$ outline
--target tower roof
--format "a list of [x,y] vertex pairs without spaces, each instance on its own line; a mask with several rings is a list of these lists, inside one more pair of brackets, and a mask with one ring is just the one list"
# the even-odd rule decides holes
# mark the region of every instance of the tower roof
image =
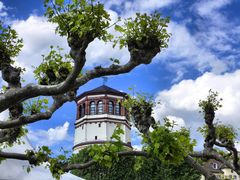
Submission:
[[116,95],[121,96],[126,96],[127,94],[123,92],[121,92],[117,90],[112,88],[105,85],[101,85],[103,86],[100,86],[96,88],[89,91],[87,91],[79,95],[76,99],[77,100],[78,100],[84,97],[84,96],[91,95],[106,94]]

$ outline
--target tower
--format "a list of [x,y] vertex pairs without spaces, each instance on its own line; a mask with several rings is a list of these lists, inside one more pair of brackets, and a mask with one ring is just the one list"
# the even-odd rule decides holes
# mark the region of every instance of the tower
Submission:
[[124,130],[124,134],[121,135],[121,140],[125,146],[131,148],[131,142],[130,135],[131,127],[128,121],[126,116],[126,112],[125,108],[121,105],[127,94],[114,89],[107,86],[103,85],[99,87],[89,91],[84,92],[76,98],[77,110],[77,116],[75,124],[75,130],[74,145],[73,149],[75,153],[89,145],[98,144],[102,144],[111,141],[111,137],[118,123],[123,130]]

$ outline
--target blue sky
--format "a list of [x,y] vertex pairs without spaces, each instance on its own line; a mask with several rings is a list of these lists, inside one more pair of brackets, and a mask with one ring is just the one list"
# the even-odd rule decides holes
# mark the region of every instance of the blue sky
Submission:
[[[152,64],[148,65],[142,65],[127,74],[109,77],[107,85],[120,90],[127,92],[129,87],[135,86],[135,90],[149,93],[154,96],[156,101],[161,101],[161,105],[156,107],[154,116],[160,120],[165,116],[169,116],[180,125],[191,129],[192,133],[192,137],[198,139],[199,143],[196,148],[200,149],[202,145],[202,140],[200,135],[196,131],[197,127],[203,123],[202,115],[198,113],[198,101],[206,96],[210,88],[218,91],[223,99],[223,108],[216,114],[220,122],[232,124],[237,127],[240,127],[237,119],[240,102],[236,101],[240,98],[240,62],[240,21],[239,16],[240,2],[237,0],[201,0],[195,1],[173,0],[131,0],[127,1],[121,0],[104,0],[103,3],[114,21],[118,16],[128,17],[133,16],[137,12],[145,12],[150,13],[156,10],[160,12],[165,16],[170,16],[171,21],[168,29],[172,34],[169,44],[169,48],[164,50],[154,58]],[[25,66],[27,70],[23,77],[29,82],[33,82],[32,65],[38,65],[41,61],[41,54],[47,53],[50,45],[59,45],[68,51],[66,39],[58,36],[54,34],[54,25],[47,22],[43,16],[44,10],[41,0],[26,0],[20,3],[16,0],[2,0],[0,4],[0,18],[4,19],[15,28],[24,41],[24,49],[16,60],[16,65]],[[51,120],[39,122],[29,126],[30,132],[29,137],[34,145],[41,145],[45,143],[56,149],[62,146],[70,150],[72,146],[76,109],[74,103],[67,103],[55,113]],[[123,63],[128,61],[129,55],[126,49],[119,51],[118,49],[112,50],[110,44],[105,45],[103,42],[95,41],[89,47],[87,51],[87,68],[91,69],[94,65],[98,64],[107,65],[110,57],[118,57]],[[92,81],[80,88],[78,93],[80,93],[102,85],[103,81],[101,78]],[[139,139],[133,138],[133,144],[138,145]]]

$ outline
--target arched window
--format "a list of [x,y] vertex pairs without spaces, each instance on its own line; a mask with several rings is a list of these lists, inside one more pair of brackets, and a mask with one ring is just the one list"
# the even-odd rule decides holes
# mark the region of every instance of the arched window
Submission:
[[99,101],[98,104],[98,114],[103,114],[103,101]]
[[214,169],[218,169],[218,164],[216,163],[212,163],[212,168]]
[[113,109],[114,111],[114,107],[112,106],[114,106],[112,101],[109,101],[108,106],[108,113],[110,114],[114,114]]
[[93,101],[91,102],[90,103],[90,115],[92,115],[96,114],[96,106],[94,101]]
[[85,102],[81,107],[81,110],[80,113],[81,111],[80,116],[81,117],[85,116]]
[[115,113],[116,115],[120,115],[121,110],[121,106],[120,103],[117,103],[115,109]]
[[79,109],[79,116],[81,119],[82,115],[82,106],[80,104]]

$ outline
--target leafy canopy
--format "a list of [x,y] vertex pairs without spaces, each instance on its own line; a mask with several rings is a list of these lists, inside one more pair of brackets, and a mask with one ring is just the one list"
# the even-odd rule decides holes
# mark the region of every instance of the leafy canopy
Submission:
[[48,55],[44,56],[45,55],[42,55],[43,59],[43,62],[37,67],[36,67],[34,71],[35,77],[38,80],[39,84],[46,85],[50,84],[54,84],[59,83],[66,79],[68,75],[72,70],[73,68],[71,62],[72,59],[71,59],[70,55],[62,55],[61,52],[63,49],[59,47],[56,48],[56,49],[52,46],[49,48],[51,49]]
[[216,111],[223,106],[221,104],[222,98],[218,99],[218,92],[216,92],[210,89],[209,91],[209,95],[207,96],[206,100],[200,100],[199,102],[199,106],[202,110],[205,113],[209,113],[207,112],[211,109],[214,111]]
[[172,126],[173,128],[172,124],[169,119],[165,119],[165,123],[163,126],[157,125],[155,127],[153,131],[149,132],[149,136],[143,135],[143,143],[144,147],[143,149],[150,155],[159,159],[162,163],[167,164],[181,164],[184,160],[184,159],[189,153],[193,152],[193,148],[196,144],[196,140],[191,140],[190,135],[190,131],[185,128],[182,128],[178,131],[173,131]]
[[115,46],[119,41],[120,45],[120,48],[125,47],[131,42],[138,43],[140,47],[141,42],[142,43],[147,44],[155,44],[156,43],[160,45],[160,48],[167,48],[168,46],[167,44],[169,40],[170,36],[166,29],[168,26],[169,21],[169,17],[165,18],[162,18],[160,14],[156,12],[148,16],[145,12],[144,14],[136,13],[136,17],[134,18],[130,17],[132,18],[125,19],[124,24],[123,26],[115,25],[115,30],[121,33],[121,37],[120,35],[115,41]]
[[6,52],[5,53],[10,57],[14,57],[18,55],[20,51],[23,46],[22,41],[22,39],[19,39],[16,31],[14,30],[9,26],[5,27],[2,21],[0,21],[0,43],[1,47],[4,47]]
[[[164,164],[179,164],[183,162],[185,157],[191,152],[193,151],[193,147],[197,144],[195,140],[191,140],[190,135],[190,131],[185,128],[181,128],[180,130],[176,131],[173,130],[174,125],[170,119],[164,118],[165,122],[162,126],[151,118],[152,113],[152,109],[155,104],[152,99],[152,98],[138,92],[136,97],[130,97],[125,100],[123,104],[130,114],[135,125],[141,133],[142,138],[143,150],[147,152],[152,158],[156,158]],[[149,130],[150,126],[154,129]]]
[[75,36],[81,38],[86,36],[90,36],[90,35],[94,38],[98,38],[105,41],[112,37],[107,31],[108,26],[109,28],[110,22],[110,16],[105,10],[103,4],[97,3],[93,0],[90,1],[86,0],[72,0],[68,1],[60,0],[56,0],[53,2],[49,0],[45,0],[44,4],[47,9],[45,15],[49,21],[57,24],[56,32],[57,32],[62,36]]
[[[215,123],[217,124],[214,124],[215,129],[215,133],[216,139],[217,140],[223,143],[226,143],[230,145],[234,144],[238,135],[235,128],[232,126],[231,125],[219,124]],[[207,125],[202,126],[204,127],[199,127],[198,130],[204,137],[206,137],[209,131],[209,129]]]
[[118,21],[112,24],[109,13],[104,9],[104,5],[94,0],[72,0],[68,1],[62,0],[55,0],[54,2],[49,0],[45,0],[46,13],[45,14],[48,18],[50,22],[56,23],[57,25],[56,31],[62,36],[74,37],[80,39],[86,37],[97,38],[104,41],[110,41],[114,38],[113,35],[108,32],[108,28],[114,25],[116,31],[120,32],[121,35],[117,37],[113,40],[114,44],[114,48],[119,42],[121,48],[126,46],[132,43],[136,43],[140,45],[141,43],[151,45],[149,48],[154,47],[156,44],[160,48],[166,48],[170,37],[170,33],[167,33],[167,28],[169,21],[169,17],[163,18],[160,13],[156,12],[150,15],[137,13],[135,18],[128,18],[124,20],[123,25],[118,25],[117,22],[122,20],[118,17]]
[[119,160],[119,158],[117,152],[118,152],[125,149],[121,141],[121,135],[125,133],[124,132],[120,125],[117,125],[111,137],[112,142],[108,142],[102,145],[93,145],[89,147],[89,156],[93,158],[93,160],[103,166],[105,166],[109,168],[112,167],[113,163],[114,162],[118,162]]
[[22,39],[19,39],[16,31],[14,30],[9,26],[5,27],[2,21],[0,21],[0,70],[1,68],[2,63],[10,63],[14,62],[9,59],[18,55],[21,50],[21,49],[23,46]]

